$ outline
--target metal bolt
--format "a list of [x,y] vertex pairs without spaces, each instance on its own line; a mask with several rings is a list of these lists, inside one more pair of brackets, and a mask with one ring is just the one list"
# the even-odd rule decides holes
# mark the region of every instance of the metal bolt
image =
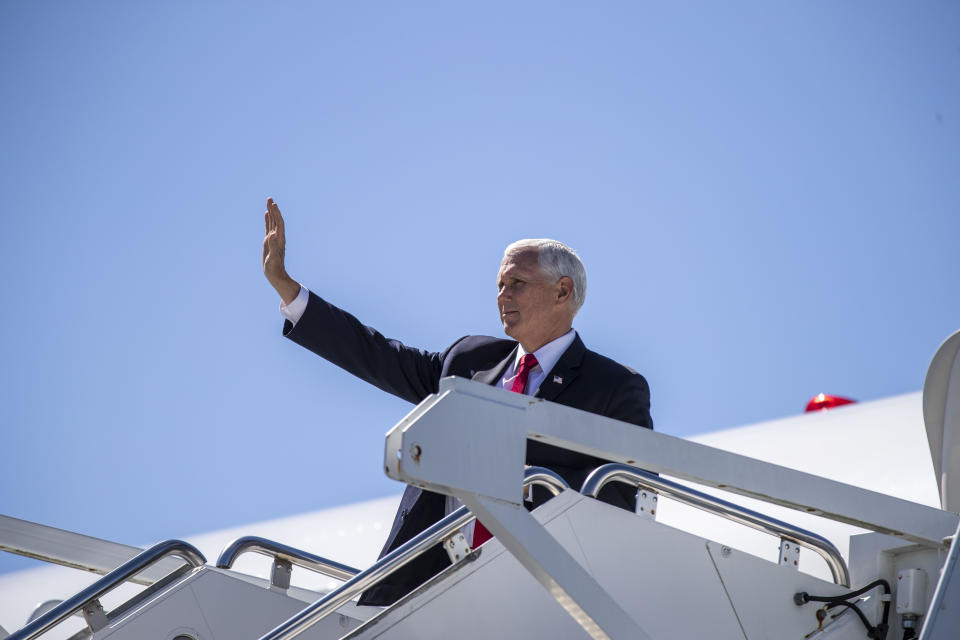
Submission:
[[722,546],[721,549],[721,553],[722,557],[729,557],[732,551],[731,548],[726,546]]

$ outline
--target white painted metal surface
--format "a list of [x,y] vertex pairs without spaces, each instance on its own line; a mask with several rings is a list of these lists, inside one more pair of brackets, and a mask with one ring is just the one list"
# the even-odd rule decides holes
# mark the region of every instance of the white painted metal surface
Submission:
[[[918,419],[920,399],[917,394],[788,419],[701,436],[697,440],[799,469],[804,473],[656,434],[641,441],[635,436],[646,432],[630,426],[623,434],[608,431],[601,418],[561,408],[578,419],[566,422],[538,402],[511,394],[485,397],[488,387],[470,395],[481,398],[504,415],[533,414],[547,426],[533,434],[568,442],[583,435],[588,452],[598,452],[611,443],[600,443],[596,431],[613,433],[613,446],[627,445],[618,455],[601,456],[644,467],[644,455],[661,461],[647,466],[654,470],[670,469],[668,475],[701,482],[701,486],[715,486],[733,478],[746,480],[745,487],[737,486],[723,497],[830,536],[842,549],[852,527],[837,521],[876,525],[879,530],[891,531],[908,517],[920,517],[916,524],[896,537],[870,534],[883,544],[859,543],[852,548],[850,564],[855,586],[903,567],[921,567],[934,577],[946,556],[935,535],[958,521],[956,514],[919,507],[910,500],[936,506],[938,499],[933,466],[923,444],[922,427]],[[577,505],[566,506],[558,498],[534,514],[542,521],[541,511],[554,514],[548,524],[549,533],[569,555],[650,638],[699,637],[705,629],[691,629],[689,635],[677,634],[677,621],[662,613],[680,593],[696,598],[698,615],[717,606],[709,632],[725,628],[724,614],[734,626],[731,638],[773,637],[776,617],[762,618],[761,611],[782,601],[772,586],[785,573],[791,573],[812,592],[828,593],[821,580],[777,566],[776,540],[768,551],[757,552],[750,544],[741,547],[764,556],[764,561],[748,556],[735,545],[725,554],[722,545],[677,531],[670,525],[686,526],[669,502],[662,500],[657,504],[659,524],[591,501],[586,501],[604,512],[599,515]],[[433,625],[428,636],[422,621],[449,614],[452,623],[466,619],[478,630],[477,637],[503,636],[503,628],[463,617],[463,612],[498,606],[497,624],[506,619],[523,633],[528,620],[523,613],[536,612],[541,604],[547,613],[529,617],[532,635],[549,628],[551,637],[585,637],[549,596],[539,584],[501,544],[510,541],[510,521],[505,529],[490,528],[503,538],[487,544],[479,561],[458,570],[360,629],[358,637],[375,637],[390,628],[389,638],[450,637],[449,630]],[[307,516],[190,539],[212,558],[226,541],[242,534],[264,535],[360,567],[369,565],[385,534],[396,503],[396,499],[381,501],[373,518],[369,509],[344,508],[317,521]],[[8,629],[20,627],[34,604],[54,595],[58,580],[45,570],[0,578],[0,622]],[[499,446],[467,440],[470,452],[485,463],[470,474],[484,473],[516,436],[504,430],[493,432]],[[591,538],[591,524],[607,516],[628,518],[622,539],[610,536],[609,526],[602,539]],[[846,621],[853,616],[840,616],[819,638],[863,638],[862,627]],[[813,629],[812,604],[805,608],[788,608],[775,614],[805,630],[798,637]],[[397,464],[423,469],[434,462],[437,447],[422,445],[416,462],[411,454],[401,458]],[[435,469],[447,490],[465,492],[456,485],[470,481],[456,469]],[[504,482],[493,484],[501,504],[519,504],[519,492]],[[950,607],[937,609],[946,638],[953,638],[959,621],[950,618]],[[443,396],[437,396],[408,416],[400,426],[409,424],[430,407],[444,406]],[[269,575],[270,562],[251,560],[250,566],[238,565],[239,570]],[[824,519],[788,508],[800,506],[820,510],[838,520]],[[457,434],[463,434],[462,420],[451,430],[452,413],[437,425]],[[647,582],[634,580],[638,576],[658,576],[653,595],[644,590]],[[54,571],[91,582],[96,576],[54,567]],[[481,511],[485,503],[483,490],[473,485],[474,507]],[[460,447],[464,443],[437,430],[438,442]],[[491,434],[483,419],[470,419],[466,430],[485,428],[488,439]],[[818,499],[817,490],[839,487],[839,494],[829,499]],[[865,614],[877,620],[876,598],[865,604]],[[635,604],[620,589],[644,595],[643,602]],[[806,523],[812,518],[833,528],[831,533]],[[890,638],[899,636],[898,619],[892,616]],[[844,501],[852,503],[846,513],[835,514],[824,508],[845,509]],[[677,567],[694,572],[689,580],[680,578]],[[495,505],[483,519],[497,522]],[[796,447],[783,447],[784,440],[796,437]],[[709,585],[717,585],[724,595],[719,599]],[[16,617],[4,617],[4,611],[16,609]],[[67,586],[62,595],[77,591],[79,587]],[[875,490],[863,492],[850,484],[863,486]],[[889,493],[901,499],[893,500],[876,492]],[[636,559],[646,562],[640,567],[629,563]],[[956,589],[956,579],[944,587]],[[502,603],[489,600],[494,595],[503,599]],[[868,505],[856,504],[865,495]],[[743,498],[744,493],[766,499]],[[592,426],[583,417],[599,421]],[[414,481],[428,485],[427,477]],[[827,478],[846,483],[838,485]]]
[[939,581],[933,594],[920,640],[955,640],[960,634],[960,527],[953,537],[953,542],[947,559],[943,567]]
[[[578,574],[572,556],[550,546],[556,542],[522,512],[517,486],[502,480],[518,474],[522,463],[511,457],[498,456],[497,452],[522,450],[528,437],[594,456],[635,465],[844,522],[865,526],[934,549],[957,527],[957,515],[775,465],[650,432],[598,416],[512,394],[462,379],[442,380],[439,393],[412,412],[388,434],[385,458],[388,476],[456,496],[469,506],[517,559],[593,637],[645,637],[641,621],[634,630],[622,624],[621,608],[610,606],[611,598],[599,584]],[[687,584],[676,580],[674,590]],[[465,417],[454,423],[455,416]]]
[[[535,512],[535,518],[579,566],[584,567],[631,619],[642,622],[649,638],[702,637],[741,639],[745,623],[772,630],[789,628],[775,621],[796,619],[808,626],[812,616],[799,614],[792,603],[792,593],[800,588],[834,594],[843,588],[742,554],[724,554],[722,561],[712,558],[710,546],[705,540],[567,491]],[[495,637],[587,637],[496,538],[484,547],[477,562],[466,565],[362,627],[353,638],[429,639],[455,636],[467,640]],[[303,592],[295,599],[259,580],[228,571],[204,567],[182,577],[95,634],[94,640],[168,639],[184,633],[198,640],[250,640],[300,609],[310,599]],[[313,640],[342,637],[377,609],[350,605],[301,636]],[[739,578],[746,585],[764,584],[766,593],[762,611],[755,611],[756,594],[744,587],[744,599],[734,596],[733,582]],[[742,622],[738,607],[746,608],[761,618]],[[696,615],[676,615],[677,611],[685,612],[695,602]],[[838,635],[845,640],[857,635]],[[683,586],[678,598],[677,585]]]
[[[789,567],[777,566],[781,576],[771,575],[770,563],[738,550],[723,546],[713,542],[706,542],[706,548],[733,607],[744,637],[752,639],[773,638],[802,638],[821,627],[815,615],[817,607],[813,605],[797,606],[792,601],[793,593],[805,591],[826,595],[835,595],[847,590],[837,585],[824,583],[792,571]],[[864,633],[859,621],[854,619],[854,628],[847,628],[847,620],[838,620],[831,632],[834,637],[862,638]],[[791,573],[796,574],[796,579],[791,580]]]
[[631,617],[586,568],[577,562],[555,538],[551,535],[519,504],[509,504],[479,495],[456,491],[455,495],[473,512],[550,595],[561,608],[576,622],[589,637],[598,640],[622,639],[651,640],[640,623]]
[[924,385],[924,419],[927,428],[929,443],[943,508],[960,513],[960,330],[948,338],[939,348],[930,364]]
[[[449,378],[442,380],[439,393],[401,421],[387,436],[386,473],[398,480],[435,487],[438,491],[451,493],[451,488],[517,503],[519,490],[504,483],[501,477],[514,478],[520,474],[513,459],[500,459],[496,452],[523,450],[527,437],[613,461],[626,463],[642,468],[851,524],[896,535],[922,544],[937,544],[956,529],[958,515],[754,459],[726,452],[567,407],[522,396],[463,379]],[[454,430],[471,443],[487,438],[479,450],[455,448],[450,426],[454,415],[469,416]],[[423,453],[415,460],[408,456],[397,457],[396,452],[417,445]],[[482,465],[464,459],[481,452],[488,452]]]
[[[259,535],[330,557],[352,566],[366,567],[374,561],[386,535],[400,499],[398,495],[385,498],[279,519],[255,523],[184,538],[203,552],[212,562],[230,541],[242,535]],[[44,566],[36,569],[0,576],[0,624],[8,630],[19,629],[37,605],[48,599],[65,599],[95,581],[98,575],[60,566]],[[327,591],[340,583],[309,571],[294,569],[292,579],[295,586],[316,591]],[[236,571],[262,578],[269,579],[272,562],[253,553],[239,559],[235,566]],[[141,587],[132,585],[123,587],[106,599],[109,609],[137,593]],[[124,561],[118,558],[116,567]]]
[[[754,638],[800,637],[818,625],[812,608],[804,610],[793,604],[792,594],[799,590],[835,594],[843,588],[736,551],[714,561],[708,541],[567,491],[534,512],[535,519],[586,569],[653,639],[694,638],[708,637],[723,640],[744,640],[744,625],[767,635],[748,636]],[[480,558],[388,610],[360,629],[352,639],[435,640],[457,637],[466,640],[497,637],[587,638],[496,538],[482,548]],[[861,639],[863,631],[852,627],[834,638]],[[737,618],[740,610],[747,611],[743,623]]]
[[[141,553],[142,549],[6,516],[0,514],[0,550],[11,550],[25,556],[102,575],[108,573],[124,562]],[[177,568],[183,563],[175,558],[163,561],[141,573],[136,581],[140,584],[151,584]]]
[[[229,571],[212,568],[208,566],[197,570],[166,588],[164,591],[94,635],[94,640],[141,640],[147,638],[169,639],[183,633],[198,640],[253,640],[303,607],[305,603],[277,589],[271,589],[265,582],[251,580]],[[357,614],[356,607],[350,605],[349,611],[333,616],[303,636],[305,640],[316,640],[340,637],[365,620],[365,614]]]

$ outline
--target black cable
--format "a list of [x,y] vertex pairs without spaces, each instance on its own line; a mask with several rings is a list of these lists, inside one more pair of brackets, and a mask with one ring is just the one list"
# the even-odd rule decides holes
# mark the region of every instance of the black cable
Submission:
[[[880,640],[885,640],[889,629],[888,620],[891,601],[889,599],[883,602],[883,610],[881,623],[877,627]],[[889,595],[889,589],[884,593]]]
[[808,602],[822,602],[827,603],[826,610],[836,606],[844,606],[854,610],[866,628],[868,637],[877,640],[885,640],[889,629],[888,623],[890,603],[889,598],[883,601],[881,622],[875,626],[871,625],[865,616],[856,604],[846,601],[851,598],[857,597],[879,586],[883,587],[885,595],[889,595],[891,591],[888,581],[879,579],[859,589],[848,593],[835,596],[812,596],[806,592],[799,592],[794,594],[794,602],[799,606]]
[[828,602],[845,601],[853,597],[857,597],[870,590],[878,586],[883,586],[886,594],[890,594],[890,587],[888,582],[883,579],[879,579],[855,591],[835,596],[812,596],[805,592],[800,592],[794,595],[794,599],[797,604],[802,604],[806,602]]
[[853,610],[858,616],[868,632],[872,631],[874,627],[869,621],[866,616],[859,608],[856,604],[844,601],[842,602],[836,602],[827,604],[825,608],[828,610],[834,607],[843,606]]

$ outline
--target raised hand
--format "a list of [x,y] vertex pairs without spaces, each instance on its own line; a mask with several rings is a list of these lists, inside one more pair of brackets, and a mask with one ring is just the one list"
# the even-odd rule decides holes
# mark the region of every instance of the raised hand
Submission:
[[263,242],[262,265],[264,273],[267,279],[281,297],[285,304],[292,302],[300,292],[300,285],[287,274],[284,263],[285,255],[285,235],[284,222],[278,206],[271,198],[267,198],[267,209],[264,216],[265,222],[265,237]]

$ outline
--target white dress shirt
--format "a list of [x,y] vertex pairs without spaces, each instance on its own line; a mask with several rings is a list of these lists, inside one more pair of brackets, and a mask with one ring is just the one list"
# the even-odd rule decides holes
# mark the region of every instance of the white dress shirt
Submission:
[[285,318],[295,325],[299,321],[306,309],[309,299],[309,291],[301,284],[299,292],[296,298],[288,304],[284,304],[282,299],[280,305],[280,312]]
[[[570,346],[576,337],[576,332],[572,329],[566,333],[536,350],[533,354],[539,364],[530,371],[524,394],[529,395],[535,394],[544,380],[559,360],[562,355]],[[528,353],[520,344],[513,364],[506,369],[498,386],[510,391],[516,378],[521,358]]]

